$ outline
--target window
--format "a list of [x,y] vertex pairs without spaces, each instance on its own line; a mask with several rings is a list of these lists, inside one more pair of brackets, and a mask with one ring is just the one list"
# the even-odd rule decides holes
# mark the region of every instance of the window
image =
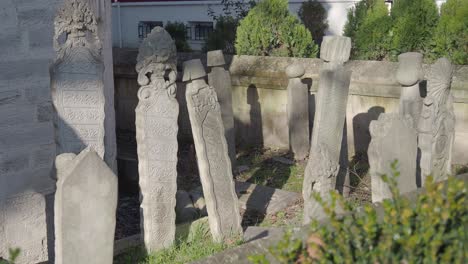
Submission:
[[151,30],[157,26],[163,27],[163,23],[160,21],[140,21],[138,25],[138,36],[140,40],[144,39],[151,31]]
[[213,31],[213,23],[211,22],[190,22],[187,28],[187,39],[190,40],[205,40],[207,39],[209,34]]

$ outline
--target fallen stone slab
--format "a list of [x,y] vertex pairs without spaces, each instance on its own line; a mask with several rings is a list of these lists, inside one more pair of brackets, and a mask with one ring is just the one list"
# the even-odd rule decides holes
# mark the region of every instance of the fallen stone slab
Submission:
[[278,227],[267,227],[249,226],[244,232],[243,237],[245,242],[250,242],[255,240],[267,238],[272,239],[278,238],[279,239],[283,237],[285,230],[284,228]]
[[250,183],[246,182],[235,182],[236,191],[238,195],[240,208],[249,211],[251,210],[266,214],[273,214],[283,210],[289,206],[293,204],[301,198],[301,194],[297,193],[255,184]]
[[[297,201],[301,198],[301,194],[297,193],[255,184],[247,182],[239,182],[235,181],[235,188],[238,198],[240,208],[247,211],[254,211],[263,214],[273,214],[283,210]],[[202,194],[201,186],[189,192],[192,197],[197,194],[197,197]]]

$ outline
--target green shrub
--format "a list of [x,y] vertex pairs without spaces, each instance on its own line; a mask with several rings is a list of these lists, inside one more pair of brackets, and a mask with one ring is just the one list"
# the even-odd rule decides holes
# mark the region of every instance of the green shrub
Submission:
[[367,0],[362,0],[349,10],[347,16],[347,21],[344,27],[343,35],[351,38],[354,44],[356,33],[358,29],[362,24],[366,15],[367,11]]
[[246,55],[292,57],[316,57],[318,51],[318,47],[314,42],[310,33],[300,21],[288,12],[288,0],[263,0],[256,5],[240,23],[237,29],[236,43],[235,46],[238,55]]
[[180,52],[187,52],[191,51],[191,49],[187,41],[186,37],[187,33],[185,24],[181,22],[168,22],[165,27],[165,29],[171,36],[174,39],[177,51]]
[[[468,257],[468,252],[465,247],[468,222],[467,189],[464,181],[453,177],[449,178],[446,184],[433,182],[430,176],[426,182],[425,190],[417,196],[417,200],[412,202],[407,198],[401,196],[398,190],[395,179],[383,176],[384,180],[388,183],[394,199],[384,200],[380,211],[371,205],[365,205],[358,213],[353,206],[337,193],[332,193],[330,202],[325,202],[318,196],[314,196],[321,204],[329,218],[324,225],[314,222],[311,226],[311,232],[305,244],[299,239],[292,239],[290,234],[286,234],[285,238],[276,246],[271,249],[271,253],[282,263],[408,263],[463,263]],[[250,259],[258,263],[267,263],[265,256],[254,256]],[[338,216],[335,212],[338,207],[344,209],[345,215]],[[398,173],[394,172],[394,176],[399,177]],[[397,167],[395,162],[393,168]]]
[[203,51],[206,52],[212,50],[217,50],[221,49],[226,54],[235,54],[235,45],[234,47],[235,42],[236,32],[238,21],[231,17],[227,16],[220,16],[216,22],[215,28],[206,41]]
[[352,38],[353,43],[352,50],[352,58],[356,59],[375,60],[381,60],[385,58],[389,52],[390,46],[390,34],[392,19],[388,14],[388,10],[384,2],[379,0],[366,0],[356,4],[354,8],[348,12],[348,21],[345,26],[344,35]]
[[390,40],[391,18],[388,14],[388,10],[384,2],[379,0],[371,0],[373,1],[368,1],[366,15],[356,33],[355,45],[353,53],[353,57],[356,59],[377,60],[381,60],[387,56],[390,46],[389,44]]
[[328,27],[327,16],[327,12],[321,3],[316,0],[308,0],[307,2],[303,2],[298,12],[298,15],[305,27],[311,32],[312,36],[316,43],[320,44],[326,31]]
[[19,257],[21,250],[18,248],[11,249],[10,247],[9,252],[9,259],[7,260],[5,260],[0,257],[0,264],[14,264],[16,260]]
[[441,15],[439,23],[434,33],[435,51],[434,49],[435,56],[439,57],[444,56],[449,57],[454,64],[468,64],[468,0],[449,0],[441,6]]
[[408,52],[420,52],[426,55],[430,55],[433,33],[436,28],[439,17],[437,7],[434,0],[399,0],[394,2],[391,13],[393,21],[392,52],[392,57],[394,58],[401,53]]

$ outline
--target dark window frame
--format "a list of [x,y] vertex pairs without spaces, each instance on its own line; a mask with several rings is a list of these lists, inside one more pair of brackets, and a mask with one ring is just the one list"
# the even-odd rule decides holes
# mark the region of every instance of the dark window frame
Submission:
[[163,22],[161,21],[140,21],[138,24],[138,37],[141,41],[142,40],[151,32],[151,30],[157,26],[163,27]]

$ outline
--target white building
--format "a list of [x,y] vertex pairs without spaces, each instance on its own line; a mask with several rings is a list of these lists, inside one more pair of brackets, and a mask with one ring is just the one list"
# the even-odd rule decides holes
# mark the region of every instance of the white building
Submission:
[[[158,25],[163,26],[169,22],[182,22],[186,24],[189,44],[193,50],[200,50],[205,42],[207,35],[212,31],[214,24],[213,20],[208,14],[209,7],[217,14],[221,14],[223,7],[220,0],[126,0],[112,0],[113,4],[113,47],[138,48],[140,42],[153,27]],[[328,12],[328,20],[329,28],[326,35],[341,35],[346,22],[348,9],[361,0],[319,0]],[[289,8],[292,13],[297,15],[299,8],[304,0],[289,0]],[[439,6],[446,0],[436,0]],[[388,3],[392,0],[384,0]]]

